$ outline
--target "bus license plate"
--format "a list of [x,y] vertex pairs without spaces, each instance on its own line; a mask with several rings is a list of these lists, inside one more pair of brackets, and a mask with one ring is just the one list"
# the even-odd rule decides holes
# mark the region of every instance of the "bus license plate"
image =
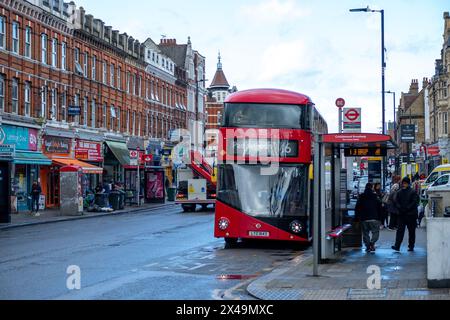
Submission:
[[262,237],[269,237],[269,232],[253,231],[249,231],[249,236]]

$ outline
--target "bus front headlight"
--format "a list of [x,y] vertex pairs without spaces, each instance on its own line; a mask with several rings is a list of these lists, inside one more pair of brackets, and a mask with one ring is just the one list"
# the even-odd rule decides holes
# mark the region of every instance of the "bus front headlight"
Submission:
[[230,221],[226,218],[221,218],[218,222],[218,226],[220,230],[225,230],[229,227]]
[[296,220],[295,220],[290,223],[290,229],[293,233],[297,233],[297,234],[303,231],[303,224],[300,222]]

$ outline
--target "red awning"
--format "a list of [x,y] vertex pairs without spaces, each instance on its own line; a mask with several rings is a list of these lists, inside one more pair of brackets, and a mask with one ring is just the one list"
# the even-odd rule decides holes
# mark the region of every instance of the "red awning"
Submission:
[[52,158],[54,164],[61,166],[78,166],[82,168],[83,173],[90,174],[103,174],[103,168],[92,165],[73,158]]

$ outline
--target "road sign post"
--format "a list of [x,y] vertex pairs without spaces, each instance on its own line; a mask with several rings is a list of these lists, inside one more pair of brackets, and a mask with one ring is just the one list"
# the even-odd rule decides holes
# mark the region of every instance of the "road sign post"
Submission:
[[338,132],[341,133],[342,133],[343,128],[342,123],[342,112],[343,108],[345,105],[345,100],[342,98],[338,98],[335,103],[338,108],[339,112],[339,128]]

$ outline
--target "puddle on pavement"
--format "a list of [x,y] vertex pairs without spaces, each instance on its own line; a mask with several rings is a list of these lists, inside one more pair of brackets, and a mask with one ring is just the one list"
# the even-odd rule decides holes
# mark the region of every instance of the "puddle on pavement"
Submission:
[[216,279],[221,280],[245,280],[258,277],[258,275],[249,275],[231,274],[224,274],[216,276]]

